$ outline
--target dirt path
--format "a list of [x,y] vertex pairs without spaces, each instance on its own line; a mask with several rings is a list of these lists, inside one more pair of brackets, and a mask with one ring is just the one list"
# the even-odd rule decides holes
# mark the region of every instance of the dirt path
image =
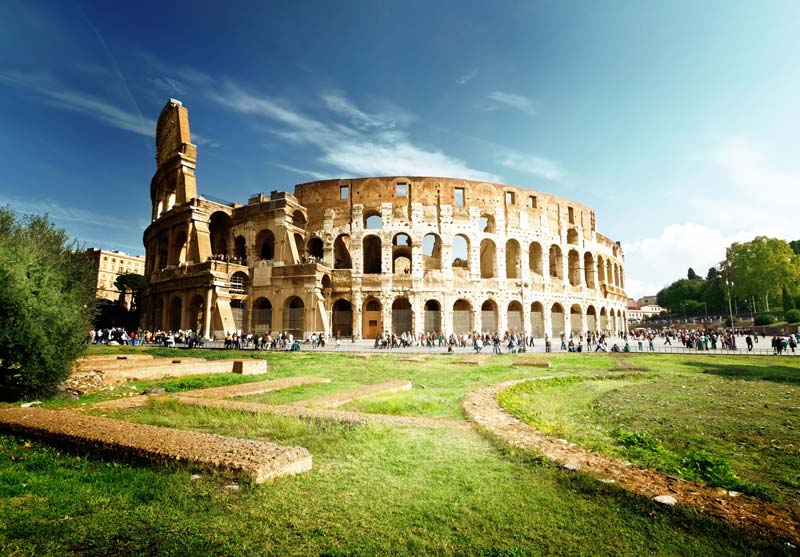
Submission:
[[527,450],[541,452],[548,458],[574,469],[589,473],[604,481],[612,481],[629,491],[650,497],[673,496],[679,504],[687,505],[730,522],[740,527],[769,531],[800,544],[800,509],[765,502],[743,495],[734,497],[727,491],[721,488],[714,488],[672,477],[657,471],[641,468],[630,463],[594,452],[561,439],[553,439],[507,413],[497,401],[498,393],[518,383],[534,380],[546,380],[553,377],[509,381],[480,389],[466,396],[463,405],[469,417],[481,428],[514,446]]

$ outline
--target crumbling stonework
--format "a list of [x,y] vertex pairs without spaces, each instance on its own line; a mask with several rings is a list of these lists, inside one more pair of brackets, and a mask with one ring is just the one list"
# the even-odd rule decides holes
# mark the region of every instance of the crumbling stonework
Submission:
[[594,210],[578,203],[526,188],[448,178],[403,176],[328,180],[296,185],[294,195],[276,191],[251,197],[246,205],[220,203],[196,195],[196,148],[191,141],[186,107],[171,99],[162,111],[157,130],[157,169],[151,184],[152,222],[143,235],[147,252],[144,327],[156,329],[190,329],[218,337],[233,329],[260,334],[279,329],[305,339],[313,332],[369,339],[385,332],[428,332],[515,331],[540,337],[591,331],[625,331],[624,257],[620,246],[596,231]]

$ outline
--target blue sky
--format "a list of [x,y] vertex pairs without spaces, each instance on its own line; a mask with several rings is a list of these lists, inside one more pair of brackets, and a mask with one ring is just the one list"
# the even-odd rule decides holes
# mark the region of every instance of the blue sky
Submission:
[[283,189],[318,178],[376,175],[433,175],[492,180],[558,194],[596,208],[598,229],[624,246],[629,294],[640,297],[684,275],[690,265],[700,274],[723,258],[726,244],[762,233],[789,239],[800,238],[796,220],[800,180],[800,71],[800,2],[554,2],[374,2],[47,2],[7,0],[0,5],[0,202],[23,212],[48,212],[52,220],[87,245],[143,254],[141,237],[150,215],[149,182],[154,170],[154,122],[168,97],[180,98],[189,109],[193,139],[198,145],[198,191],[241,203],[253,192]]

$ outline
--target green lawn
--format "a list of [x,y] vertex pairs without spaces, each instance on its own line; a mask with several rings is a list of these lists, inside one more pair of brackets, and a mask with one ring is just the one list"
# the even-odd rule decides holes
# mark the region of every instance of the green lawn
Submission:
[[[305,555],[701,555],[791,554],[792,549],[779,540],[743,531],[681,508],[665,508],[582,474],[571,473],[531,455],[510,449],[471,430],[347,424],[183,406],[169,401],[115,414],[124,420],[304,446],[312,452],[315,468],[309,473],[257,485],[242,483],[238,492],[225,487],[235,479],[202,471],[200,480],[189,479],[194,469],[171,465],[137,465],[68,452],[7,436],[0,436],[0,555]],[[392,379],[412,379],[414,390],[357,401],[347,407],[361,411],[462,419],[461,397],[473,389],[508,379],[551,375],[583,377],[613,369],[618,362],[612,355],[552,355],[550,369],[514,367],[510,355],[490,359],[480,366],[452,364],[452,356],[429,357],[424,363],[397,362],[398,355],[381,355],[365,360],[347,355],[301,354],[268,354],[270,378],[309,375],[330,377],[334,383],[294,389],[253,398],[272,403],[296,400]],[[635,361],[656,370],[651,374],[734,382],[721,371],[744,360],[643,356]],[[170,392],[264,378],[215,375],[160,382]],[[788,391],[798,384],[780,380],[784,371],[769,367],[773,359],[745,360],[773,380],[749,379],[753,385],[766,382]],[[94,395],[74,401],[61,399],[52,405],[80,404]],[[704,362],[719,362],[720,368],[705,374]],[[614,384],[639,381],[635,372]],[[672,418],[676,405],[663,409]],[[125,389],[102,394],[115,397]],[[212,357],[223,352],[198,352]],[[155,385],[139,383],[136,390]]]

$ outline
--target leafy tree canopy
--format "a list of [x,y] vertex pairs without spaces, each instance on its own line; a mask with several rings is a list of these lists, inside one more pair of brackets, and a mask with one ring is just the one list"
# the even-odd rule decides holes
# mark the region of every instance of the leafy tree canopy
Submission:
[[744,298],[755,297],[767,297],[776,299],[781,295],[783,286],[788,285],[793,291],[800,282],[800,264],[797,256],[785,240],[760,236],[749,242],[732,244],[727,250],[724,268],[734,285],[733,292],[735,296]]
[[691,266],[688,270],[687,274],[687,278],[690,280],[694,280],[700,278],[693,269]]
[[10,207],[0,208],[0,387],[17,389],[24,395],[46,394],[54,389],[69,373],[72,362],[82,351],[95,306],[95,279],[91,260],[70,241],[64,231],[53,227],[46,216],[18,217]]

